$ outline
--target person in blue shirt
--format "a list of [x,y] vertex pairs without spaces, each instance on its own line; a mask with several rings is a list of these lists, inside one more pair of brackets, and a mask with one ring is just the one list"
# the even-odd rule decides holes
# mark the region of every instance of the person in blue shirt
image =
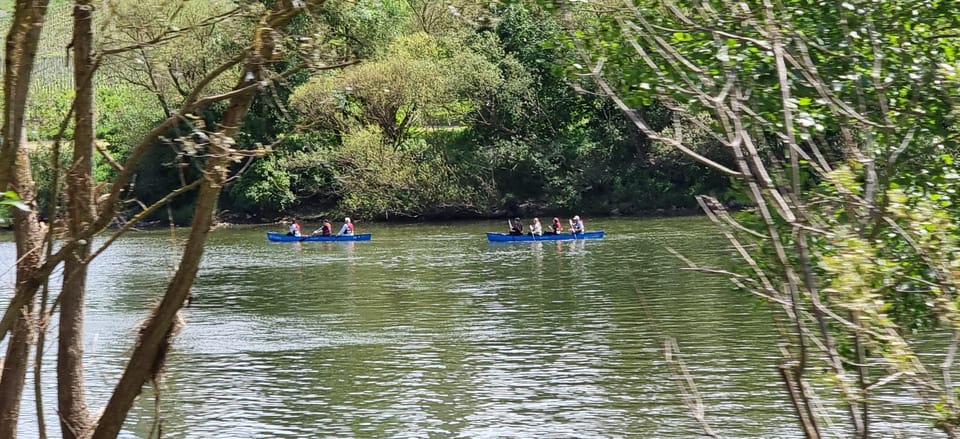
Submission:
[[576,234],[582,234],[585,229],[583,221],[576,214],[570,222],[571,228],[571,233]]

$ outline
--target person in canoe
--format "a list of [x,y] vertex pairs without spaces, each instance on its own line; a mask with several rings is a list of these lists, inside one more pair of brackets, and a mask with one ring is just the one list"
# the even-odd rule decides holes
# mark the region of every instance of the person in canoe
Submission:
[[313,232],[313,235],[328,236],[332,236],[332,224],[325,217],[322,221],[321,227]]
[[293,219],[289,227],[288,236],[292,236],[299,237],[301,236],[301,229],[299,221],[297,219]]
[[559,219],[560,218],[554,217],[550,226],[550,234],[554,234],[555,235],[561,233],[563,229],[562,230],[562,225]]
[[533,223],[534,224],[530,225],[531,235],[536,236],[542,236],[543,232],[541,224],[539,218],[534,217],[536,218],[533,218]]
[[575,215],[572,220],[570,220],[571,229],[571,233],[576,234],[582,234],[585,229],[583,222],[578,215]]
[[512,222],[508,221],[510,228],[509,235],[524,235],[524,228],[522,223],[519,217],[516,217]]
[[337,234],[337,236],[350,236],[354,235],[354,226],[350,218],[347,216],[344,220],[344,223],[340,230]]

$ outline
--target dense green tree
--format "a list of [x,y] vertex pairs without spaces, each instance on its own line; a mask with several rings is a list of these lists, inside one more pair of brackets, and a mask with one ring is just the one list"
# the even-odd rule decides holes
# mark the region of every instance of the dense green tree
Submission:
[[[647,139],[627,118],[589,84],[576,85],[574,65],[577,55],[557,20],[545,11],[520,5],[512,5],[499,12],[496,26],[479,33],[471,39],[473,46],[497,63],[504,80],[497,94],[487,100],[471,121],[480,145],[488,145],[478,151],[492,167],[491,171],[504,204],[511,206],[533,203],[536,209],[583,210],[606,213],[635,213],[647,209],[693,206],[693,193],[703,192],[722,193],[728,183],[721,175]],[[659,104],[652,103],[642,109],[660,130],[674,130],[672,114]],[[703,142],[697,146],[711,156],[723,156],[715,144]],[[693,131],[690,125],[684,124],[684,131]]]
[[324,145],[298,150],[300,157],[288,163],[302,163],[304,154],[316,154],[341,183],[330,187],[339,201],[339,208],[355,215],[386,216],[417,216],[444,210],[448,205],[459,211],[465,205],[475,205],[475,196],[482,187],[465,182],[462,162],[452,162],[448,149],[454,144],[436,143],[437,139],[457,141],[458,136],[436,136],[437,132],[460,132],[459,124],[497,90],[502,81],[495,66],[462,42],[448,37],[439,37],[420,32],[396,38],[380,56],[356,66],[319,76],[295,90],[289,104],[299,116],[299,121],[315,133],[311,139]]
[[[728,274],[739,287],[768,301],[781,325],[778,369],[806,437],[820,437],[837,416],[822,410],[810,390],[824,368],[836,398],[845,405],[846,423],[857,438],[870,436],[875,387],[889,386],[918,396],[927,417],[950,437],[956,437],[960,409],[950,376],[957,347],[957,230],[952,220],[957,126],[953,117],[956,89],[947,86],[960,44],[953,4],[935,0],[918,3],[910,1],[814,3],[802,1],[772,2],[633,2],[598,13],[591,5],[563,10],[576,30],[570,40],[580,51],[588,81],[599,86],[645,135],[733,178],[754,207],[737,223],[714,197],[698,198],[707,214],[722,227],[746,265]],[[726,163],[701,153],[683,131],[663,131],[641,110],[655,101],[664,106],[730,154]],[[939,320],[946,323],[953,337],[937,373],[930,372],[920,359],[927,345],[911,337],[910,328]]]
[[[517,5],[491,7],[475,3],[365,1],[353,3],[326,2],[290,23],[295,39],[284,41],[284,56],[272,67],[277,71],[296,70],[266,94],[257,96],[236,140],[238,148],[252,150],[268,144],[277,155],[261,164],[244,159],[231,168],[251,171],[231,181],[220,206],[234,214],[283,214],[283,210],[318,211],[345,210],[342,179],[347,171],[333,159],[350,136],[375,125],[389,147],[410,149],[410,159],[434,153],[452,175],[443,192],[464,197],[445,201],[458,216],[466,211],[486,215],[523,206],[531,210],[571,210],[630,214],[648,209],[691,206],[693,192],[724,193],[727,182],[720,174],[645,137],[589,84],[577,84],[576,54],[555,17],[539,9]],[[98,182],[114,177],[117,168],[109,161],[122,162],[141,136],[182,101],[186,92],[210,66],[241,53],[234,37],[255,23],[242,17],[251,2],[160,2],[148,9],[127,1],[114,0],[103,11],[101,45],[132,48],[104,58],[98,96],[97,144],[107,156],[97,157],[95,166]],[[150,204],[199,172],[204,158],[183,148],[196,140],[189,122],[172,128],[162,136],[176,142],[155,147],[148,154],[163,167],[141,166],[132,185],[139,201]],[[53,138],[74,94],[67,89],[41,88],[28,105],[37,128],[29,136],[41,140]],[[671,113],[652,101],[645,110],[662,130],[675,129]],[[170,204],[175,221],[188,222],[193,200],[188,193]],[[40,183],[39,202],[46,202],[51,171],[36,165]],[[199,115],[207,125],[214,123],[226,108],[212,104]],[[714,143],[704,142],[694,146],[717,160],[724,160]],[[329,68],[344,60],[364,61],[343,70]],[[431,206],[404,203],[414,216]],[[221,81],[209,85],[214,91],[223,91],[231,84]],[[176,48],[167,42],[183,36],[189,39]],[[683,126],[688,135],[697,135],[693,126]],[[167,213],[157,213],[155,219],[167,219]],[[413,185],[413,193],[427,186]]]
[[411,131],[430,122],[458,123],[462,115],[479,106],[479,101],[497,90],[501,82],[499,72],[489,62],[455,40],[437,38],[424,33],[416,33],[396,39],[381,57],[344,70],[339,74],[317,78],[295,92],[291,103],[303,117],[304,122],[325,128],[346,131],[371,125],[377,125],[387,141],[397,148],[411,137]]

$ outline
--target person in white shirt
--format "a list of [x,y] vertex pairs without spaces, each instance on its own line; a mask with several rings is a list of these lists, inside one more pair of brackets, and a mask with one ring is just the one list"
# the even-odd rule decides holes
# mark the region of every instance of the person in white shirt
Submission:
[[340,230],[337,234],[339,236],[350,236],[354,234],[354,227],[349,217],[344,218],[344,223]]
[[294,219],[290,225],[288,235],[290,236],[294,236],[298,237],[301,236],[301,228],[298,220]]
[[533,224],[529,226],[531,230],[531,234],[535,236],[542,236],[543,234],[542,227],[539,218],[533,218]]

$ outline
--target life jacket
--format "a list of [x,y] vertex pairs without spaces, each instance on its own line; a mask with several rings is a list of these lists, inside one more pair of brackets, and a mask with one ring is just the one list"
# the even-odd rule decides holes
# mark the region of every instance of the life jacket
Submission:
[[332,225],[328,222],[324,222],[321,228],[321,233],[323,236],[327,236],[331,235],[332,231]]
[[349,233],[353,233],[354,229],[354,226],[352,222],[351,223],[347,223]]
[[562,226],[558,219],[557,221],[554,221],[552,225],[552,229],[556,232],[561,232],[562,230]]

